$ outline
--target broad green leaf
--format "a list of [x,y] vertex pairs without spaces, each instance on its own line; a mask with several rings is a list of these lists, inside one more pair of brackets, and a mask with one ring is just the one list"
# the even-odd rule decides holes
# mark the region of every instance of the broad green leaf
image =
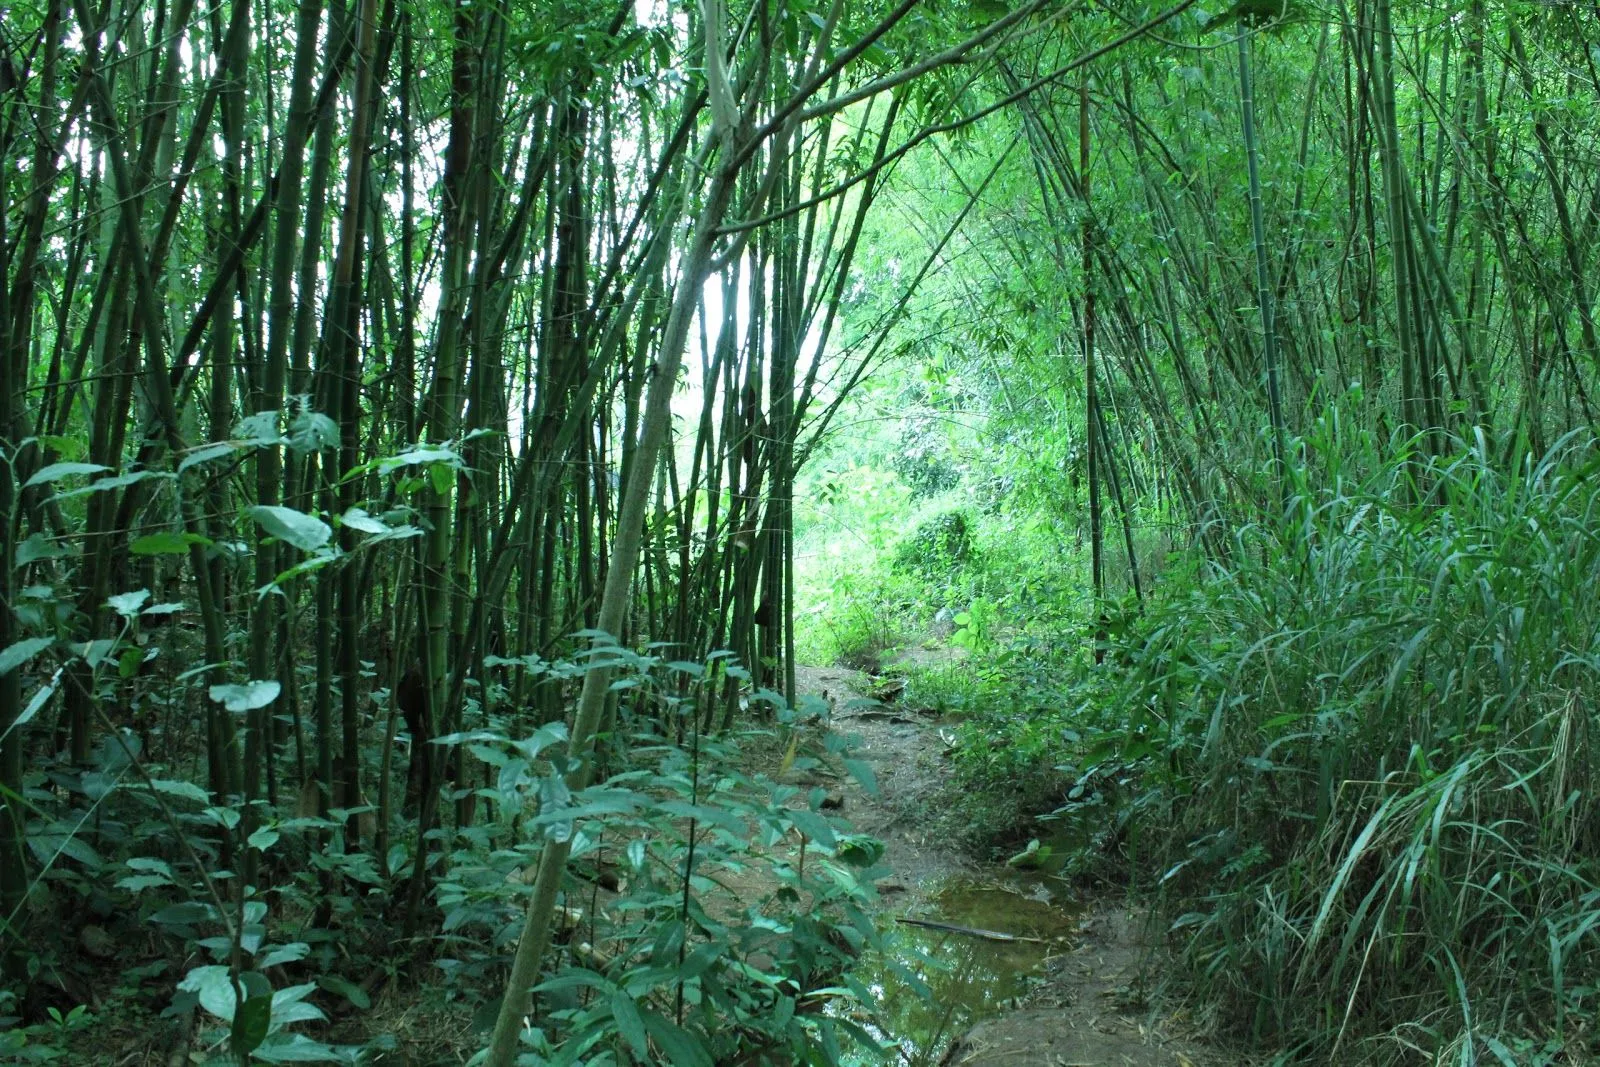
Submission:
[[517,803],[517,792],[523,784],[530,779],[529,768],[525,760],[519,758],[508,760],[502,759],[495,780],[495,790],[506,795],[504,802],[513,804]]
[[332,536],[332,529],[319,519],[290,508],[279,506],[256,505],[248,508],[248,513],[267,533],[305,552],[311,552],[327,544]]
[[534,822],[546,825],[545,836],[550,840],[560,843],[569,839],[573,830],[571,819],[567,812],[571,801],[570,790],[561,774],[554,774],[539,779],[540,812]]
[[236,1011],[230,1033],[230,1048],[235,1055],[245,1058],[262,1044],[270,1031],[272,1019],[272,998],[268,996],[250,996]]
[[406,524],[392,525],[376,518],[360,508],[351,508],[341,518],[341,524],[368,535],[365,543],[370,544],[384,540],[406,539],[420,536],[422,532],[420,527]]
[[744,827],[742,819],[723,808],[706,804],[694,804],[678,800],[668,800],[655,805],[659,810],[673,816],[695,819],[702,823],[720,826],[737,835]]
[[305,958],[310,954],[310,946],[304,942],[294,942],[284,945],[275,947],[263,955],[256,964],[258,969],[263,970],[291,962],[295,962]]
[[279,412],[274,410],[256,412],[241,419],[234,426],[230,435],[232,441],[242,445],[268,446],[283,443],[284,439],[279,432]]
[[440,496],[447,496],[454,484],[455,474],[450,467],[440,464],[428,468],[427,476],[435,493]]
[[564,742],[568,739],[567,728],[563,722],[553,722],[540,727],[525,740],[517,743],[516,747],[530,761],[536,759],[541,751],[550,745]]
[[365,1010],[371,1007],[370,996],[360,986],[336,975],[323,975],[318,977],[317,984],[323,989],[343,997],[358,1009]]
[[787,813],[796,828],[809,838],[825,848],[830,850],[836,847],[837,840],[834,832],[826,818],[817,813],[804,809],[796,809]]
[[511,759],[504,752],[490,745],[479,743],[473,743],[466,746],[467,750],[476,758],[485,763],[497,767],[505,767]]
[[175,885],[170,879],[160,875],[129,875],[119,879],[114,883],[115,887],[127,890],[132,893],[138,893],[151,888],[165,887]]
[[237,826],[240,820],[240,813],[233,808],[213,806],[204,810],[203,814],[226,829],[231,830]]
[[547,819],[544,812],[530,821],[529,825],[540,825],[554,821],[571,821],[582,818],[590,818],[600,815],[629,813],[637,809],[642,798],[632,791],[595,785],[573,796],[560,797],[560,806],[549,811]]
[[400,454],[379,460],[379,473],[388,474],[403,466],[440,464],[457,467],[463,464],[458,453],[448,448],[442,447],[421,446]]
[[64,856],[81,864],[90,870],[99,870],[104,864],[104,860],[90,845],[80,838],[66,832],[29,833],[26,839],[28,847],[42,864],[48,865],[54,863],[58,856]]
[[609,995],[617,991],[618,987],[602,975],[584,968],[573,966],[564,969],[558,974],[535,987],[535,992],[553,992],[567,989],[592,988]]
[[348,1048],[335,1047],[298,1033],[292,1034],[276,1033],[254,1051],[254,1059],[269,1063],[347,1063],[354,1062],[355,1051]]
[[132,618],[137,615],[146,602],[152,598],[148,589],[140,589],[134,591],[113,595],[107,598],[106,605],[123,618]]
[[247,841],[248,845],[263,853],[269,850],[279,840],[280,834],[275,828],[262,828],[251,834]]
[[15,564],[18,568],[37,561],[62,558],[71,555],[71,551],[66,545],[53,542],[40,533],[33,533],[16,547]]
[[80,782],[84,795],[92,801],[99,801],[110,795],[120,785],[120,775],[100,770],[86,770],[82,775]]
[[231,713],[244,713],[265,707],[277,699],[281,691],[281,684],[276,680],[254,680],[241,684],[220,684],[211,686],[208,691],[211,700],[221,704]]
[[22,711],[4,732],[0,732],[0,738],[31,721],[44,706],[59,687],[64,671],[58,667],[48,682],[36,691]]
[[853,867],[860,868],[870,867],[881,859],[884,849],[883,842],[868,835],[856,834],[849,834],[840,838],[837,853],[841,860]]
[[155,791],[168,795],[194,801],[201,804],[209,804],[211,798],[207,792],[195,783],[180,780],[152,779],[150,784]]
[[756,689],[749,698],[752,705],[761,704],[766,704],[781,710],[787,708],[787,702],[783,694],[767,688],[762,687]]
[[238,993],[232,980],[228,967],[220,965],[203,965],[190,970],[178,984],[180,990],[195,993],[202,1007],[211,1014],[229,1023],[233,1021],[238,1001]]
[[150,921],[163,925],[184,926],[192,926],[212,920],[213,915],[212,906],[196,902],[181,902],[158,910],[150,916]]
[[867,762],[859,759],[845,758],[842,762],[847,771],[867,793],[875,797],[879,795],[879,788],[872,766]]
[[112,469],[106,465],[77,462],[62,462],[48,465],[38,471],[24,483],[24,489],[39,485],[48,484],[67,477],[100,473]]
[[48,648],[54,643],[54,637],[28,638],[17,642],[0,651],[0,676],[6,675],[17,669]]
[[269,592],[281,591],[281,586],[295,578],[312,573],[343,558],[343,554],[333,547],[329,546],[311,553],[300,562],[279,574],[271,585],[258,591],[258,595],[264,595]]
[[373,517],[364,508],[349,508],[340,518],[340,524],[363,533],[374,534],[385,534],[391,532],[391,527]]
[[193,467],[202,465],[233,454],[239,450],[232,442],[219,442],[201,446],[189,451],[179,463],[178,472],[183,474]]
[[665,1062],[677,1067],[712,1067],[713,1061],[709,1050],[699,1038],[653,1012],[647,1012],[643,1017],[645,1027],[664,1055]]
[[306,983],[278,990],[273,996],[274,1015],[284,1024],[300,1021],[322,1021],[325,1017],[321,1010],[304,999],[317,989],[315,983]]
[[635,1055],[642,1062],[649,1062],[649,1053],[648,1042],[643,1020],[638,1007],[630,996],[622,990],[618,990],[611,996],[611,1006],[613,1017],[622,1036],[627,1040]]
[[333,419],[323,413],[306,411],[299,414],[293,419],[290,428],[289,445],[292,450],[302,454],[336,447],[339,440],[339,427]]
[[172,870],[166,862],[152,857],[134,857],[125,861],[125,866],[132,870],[141,870],[163,875],[169,878],[174,877]]
[[161,480],[173,480],[177,476],[170,472],[154,470],[138,470],[119,475],[100,479],[82,487],[54,494],[52,499],[60,501],[88,494],[109,491],[128,487],[150,479]]

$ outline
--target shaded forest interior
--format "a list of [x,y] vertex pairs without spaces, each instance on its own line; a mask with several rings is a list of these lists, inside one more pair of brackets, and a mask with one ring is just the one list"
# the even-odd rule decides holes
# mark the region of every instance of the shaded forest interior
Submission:
[[[800,668],[843,663],[890,679],[880,692],[938,715],[951,796],[918,818],[979,859],[1052,855],[1054,878],[1146,908],[1167,942],[1158,984],[1207,1040],[1264,1062],[1568,1064],[1600,1058],[1600,821],[1597,816],[1600,524],[1595,388],[1600,387],[1600,21],[1579,3],[1472,0],[1391,8],[1390,0],[848,2],[479,0],[15,0],[0,11],[0,1058],[29,1062],[863,1063],[908,1061],[852,967],[882,944],[883,846],[787,775],[827,767],[872,784]],[[377,1001],[437,1003],[459,1033],[396,1033]]]

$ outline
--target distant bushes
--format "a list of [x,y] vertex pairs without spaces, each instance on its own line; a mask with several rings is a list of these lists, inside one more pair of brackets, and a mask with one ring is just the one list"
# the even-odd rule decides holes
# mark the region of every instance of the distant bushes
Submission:
[[923,579],[932,580],[948,576],[950,572],[968,563],[974,557],[974,540],[970,519],[962,510],[948,510],[934,514],[918,524],[910,535],[900,542],[893,555],[893,564],[896,569]]

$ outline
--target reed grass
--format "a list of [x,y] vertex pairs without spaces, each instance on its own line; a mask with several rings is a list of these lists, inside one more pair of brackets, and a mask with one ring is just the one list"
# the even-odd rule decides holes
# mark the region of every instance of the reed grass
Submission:
[[1305,441],[1283,521],[1235,530],[1226,559],[1206,562],[1193,582],[1174,585],[1121,633],[1113,681],[1094,679],[1103,732],[1087,749],[1140,768],[1141,793],[1126,817],[1165,905],[1190,978],[1223,1024],[1297,1062],[1581,1063],[1600,1057],[1592,1032],[1600,977],[1600,822],[1596,818],[1595,746],[1600,642],[1600,485],[1594,440],[1573,437],[1508,469],[1482,436],[1460,441],[1437,460],[1406,453],[1381,463],[1330,414]]

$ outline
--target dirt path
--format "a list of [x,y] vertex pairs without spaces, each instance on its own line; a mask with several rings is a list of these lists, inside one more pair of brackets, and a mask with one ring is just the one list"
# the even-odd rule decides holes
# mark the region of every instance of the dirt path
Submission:
[[[1236,1056],[1220,1056],[1182,1038],[1182,1019],[1162,1018],[1143,1005],[1136,988],[1142,963],[1152,952],[1136,916],[1110,902],[1062,900],[1063,885],[1048,886],[1003,867],[979,867],[931,831],[928,813],[949,805],[953,785],[938,722],[908,707],[871,701],[872,681],[865,674],[842,668],[800,668],[800,692],[828,701],[833,732],[856,741],[855,756],[872,764],[880,791],[875,797],[853,784],[841,788],[842,814],[858,829],[880,838],[895,876],[878,884],[885,913],[978,926],[1019,934],[1062,934],[1038,939],[1043,946],[1034,957],[974,955],[970,938],[945,936],[918,945],[931,956],[950,956],[966,975],[960,988],[932,983],[936,1000],[943,995],[966,1001],[965,1020],[907,1050],[907,1062],[937,1062],[942,1065],[1043,1065],[1047,1067],[1209,1067],[1240,1062]],[[994,999],[989,987],[1020,978],[1021,995]],[[1000,973],[1009,966],[1032,972],[1023,976]],[[977,902],[983,906],[973,914],[960,910]]]
[[890,704],[880,705],[868,698],[871,688],[869,676],[846,668],[801,668],[796,672],[799,692],[818,696],[830,704],[833,732],[858,741],[853,755],[872,764],[880,795],[874,798],[853,782],[846,786],[843,813],[859,831],[878,837],[885,845],[885,861],[896,871],[896,880],[879,887],[890,895],[952,876],[976,873],[966,858],[939,843],[920,818],[943,789],[946,771],[935,751],[943,746],[929,719]]

